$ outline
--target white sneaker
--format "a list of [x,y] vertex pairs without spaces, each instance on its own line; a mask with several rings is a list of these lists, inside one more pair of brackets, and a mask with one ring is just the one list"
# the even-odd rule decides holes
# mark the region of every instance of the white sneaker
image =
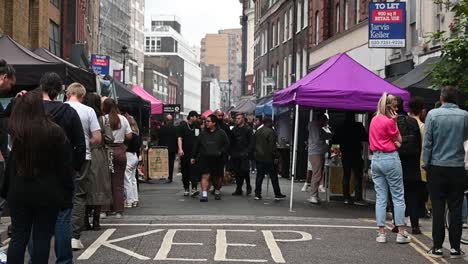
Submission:
[[119,219],[122,218],[122,214],[120,213],[116,213],[115,216],[115,218]]
[[385,233],[379,233],[376,239],[376,242],[381,243],[386,243],[387,241],[387,237]]
[[303,192],[307,192],[311,187],[311,185],[307,183],[306,182],[301,190]]
[[324,186],[323,185],[319,185],[318,190],[320,191],[318,192],[325,193],[326,191],[326,190]]
[[101,213],[100,214],[100,219],[105,219],[107,216],[107,214],[103,212]]
[[404,232],[406,233],[402,234],[398,233],[397,235],[396,242],[399,244],[406,244],[411,242],[411,238],[408,234],[408,233]]
[[313,196],[312,196],[308,199],[307,200],[307,201],[313,204],[319,204],[319,199],[317,197]]
[[79,239],[76,239],[72,238],[71,242],[71,246],[73,250],[80,250],[84,249],[84,245],[82,243]]

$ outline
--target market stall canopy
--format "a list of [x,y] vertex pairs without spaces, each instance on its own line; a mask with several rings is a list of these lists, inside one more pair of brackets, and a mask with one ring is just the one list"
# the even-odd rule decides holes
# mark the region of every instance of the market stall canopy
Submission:
[[208,110],[204,112],[203,112],[202,116],[206,117],[205,118],[214,113],[213,111],[209,109],[210,110]]
[[412,87],[417,88],[429,88],[432,86],[430,80],[430,73],[434,67],[437,62],[440,61],[440,57],[432,57],[417,66],[412,70],[395,81],[392,82],[399,87],[404,88],[408,88]]
[[114,80],[114,83],[116,95],[115,97],[119,105],[132,105],[149,109],[151,108],[151,105],[149,101],[143,99],[132,91],[130,90],[122,83],[120,81]]
[[10,37],[6,35],[0,38],[0,58],[6,60],[9,64],[13,66],[16,72],[16,86],[23,88],[28,87],[32,88],[38,86],[42,75],[47,72],[55,72],[63,78],[66,73],[65,67],[63,67],[63,63],[52,62],[32,52],[15,41]]
[[372,111],[376,110],[378,102],[383,93],[386,92],[393,95],[402,97],[407,106],[410,97],[408,92],[384,80],[348,56],[344,53],[332,57],[318,68],[291,86],[275,93],[273,103],[276,106],[284,106],[292,104],[297,104],[300,106],[332,109],[362,111]]
[[278,112],[278,111],[276,107],[274,109],[273,105],[273,101],[271,98],[270,101],[266,102],[265,104],[259,105],[256,106],[255,115],[258,116],[264,115],[268,116],[272,116],[274,110],[275,116]]
[[74,82],[80,83],[85,87],[87,91],[92,92],[96,92],[96,76],[95,74],[84,69],[80,68],[69,62],[55,55],[49,51],[43,48],[39,48],[35,50],[34,49],[34,53],[49,61],[58,63],[62,64],[66,69],[66,73],[67,77],[63,80],[65,84],[70,84]]
[[143,99],[149,101],[151,104],[151,114],[163,114],[163,103],[144,90],[142,87],[138,86],[134,86],[132,89],[132,91]]
[[256,104],[252,101],[248,99],[244,99],[239,102],[237,106],[230,110],[230,112],[246,113],[246,114],[250,113],[254,113],[256,108]]

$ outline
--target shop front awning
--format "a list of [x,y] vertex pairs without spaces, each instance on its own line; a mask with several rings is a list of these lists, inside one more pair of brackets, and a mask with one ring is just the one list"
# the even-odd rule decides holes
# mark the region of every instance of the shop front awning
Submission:
[[415,88],[431,88],[432,86],[430,80],[430,74],[435,64],[440,61],[440,57],[433,57],[428,59],[422,63],[418,65],[412,70],[398,79],[392,82],[397,86],[405,89],[410,87]]

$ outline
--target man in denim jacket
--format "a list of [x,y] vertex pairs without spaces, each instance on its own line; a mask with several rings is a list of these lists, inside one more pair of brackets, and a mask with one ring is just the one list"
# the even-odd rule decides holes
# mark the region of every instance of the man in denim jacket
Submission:
[[423,149],[423,158],[424,166],[428,172],[428,186],[433,209],[433,235],[434,247],[427,253],[433,257],[442,257],[442,246],[445,235],[444,216],[446,202],[450,210],[450,224],[449,235],[451,247],[450,253],[452,258],[457,258],[462,257],[464,253],[460,249],[460,242],[462,231],[462,208],[465,186],[464,162],[465,152],[463,143],[468,139],[468,112],[460,109],[456,104],[458,90],[454,87],[449,86],[442,88],[441,93],[440,100],[442,104],[440,108],[430,111],[426,119]]

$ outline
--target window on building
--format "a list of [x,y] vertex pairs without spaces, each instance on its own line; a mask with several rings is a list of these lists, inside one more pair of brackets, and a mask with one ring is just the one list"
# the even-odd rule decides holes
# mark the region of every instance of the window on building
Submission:
[[416,22],[410,24],[411,38],[411,46],[414,47],[418,46],[419,42],[417,29],[416,26]]
[[289,30],[288,14],[289,16],[288,12],[285,12],[284,17],[284,28],[283,37],[283,41],[287,41],[288,39],[289,33],[288,28]]
[[344,5],[344,24],[345,30],[347,30],[349,25],[348,23],[349,17],[349,7],[348,0],[345,0]]
[[319,45],[318,44],[320,40],[320,18],[319,11],[316,11],[315,16],[315,31],[314,29],[315,35],[315,45]]
[[288,57],[288,85],[289,87],[292,83],[292,72],[293,74],[292,69],[292,55],[291,53]]
[[282,28],[281,23],[281,19],[278,20],[277,29],[277,37],[276,46],[277,46],[281,43],[280,39],[281,41],[281,30]]
[[60,45],[60,35],[59,26],[53,22],[51,21],[50,20],[49,27],[49,50],[54,54],[59,57],[61,56]]
[[360,0],[355,0],[355,19],[357,25],[360,21]]
[[289,10],[289,29],[290,27],[289,34],[289,38],[287,39],[291,39],[293,35],[293,30],[294,30],[293,26],[293,22],[294,16],[293,9],[292,6]]
[[276,33],[277,35],[276,25],[274,22],[272,25],[272,48],[276,47],[276,42],[277,38]]
[[336,6],[335,22],[336,26],[335,32],[337,33],[340,32],[340,7],[338,3]]
[[299,80],[302,75],[301,70],[302,72],[301,57],[301,53],[299,52],[297,52],[295,56],[296,56],[296,67],[295,71],[296,81]]
[[305,47],[302,52],[302,67],[303,65],[302,73],[302,77],[306,76],[307,74],[307,50]]
[[278,62],[276,65],[276,73],[275,77],[276,87],[275,87],[277,90],[280,84],[280,68]]
[[50,0],[50,3],[55,6],[55,7],[60,8],[60,1],[58,0]]
[[159,52],[161,51],[161,39],[159,38],[157,39],[156,40],[156,51]]
[[146,37],[145,40],[145,52],[150,52],[150,37]]
[[269,41],[268,34],[268,29],[266,29],[265,32],[265,53],[268,53],[269,47],[269,43],[268,39]]
[[302,28],[301,24],[302,22],[302,6],[301,1],[297,1],[297,9],[296,7],[297,13],[296,32],[300,32]]
[[289,85],[287,83],[288,81],[288,70],[287,61],[287,57],[285,57],[283,61],[283,81],[282,85],[284,89],[285,88]]
[[303,7],[304,11],[303,18],[303,26],[304,28],[308,27],[309,23],[309,0],[304,0],[304,4]]

